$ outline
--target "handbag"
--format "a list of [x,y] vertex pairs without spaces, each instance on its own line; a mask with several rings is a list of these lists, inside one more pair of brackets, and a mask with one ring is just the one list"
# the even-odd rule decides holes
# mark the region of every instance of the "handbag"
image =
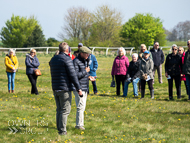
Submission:
[[115,82],[116,81],[112,80],[110,87],[115,87]]
[[37,76],[41,76],[42,75],[40,70],[39,69],[35,69],[37,70],[34,70],[35,75]]

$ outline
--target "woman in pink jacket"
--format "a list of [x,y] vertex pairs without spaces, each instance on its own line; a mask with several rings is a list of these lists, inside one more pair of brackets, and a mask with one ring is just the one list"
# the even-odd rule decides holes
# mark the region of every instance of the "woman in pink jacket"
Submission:
[[[184,64],[184,62],[185,52],[183,47],[179,47],[178,52],[179,56],[180,55],[182,59],[182,64]],[[184,81],[186,89],[186,92],[188,96],[187,84],[186,83],[186,79],[184,73],[183,75],[181,70],[181,79],[179,80]]]
[[123,91],[124,89],[124,82],[126,78],[126,74],[129,66],[129,61],[127,57],[125,56],[125,52],[126,53],[124,48],[122,47],[120,48],[119,48],[117,52],[118,56],[115,59],[113,63],[112,70],[111,74],[114,79],[114,75],[115,75],[116,83],[116,90],[118,97],[120,94],[120,85],[122,82]]

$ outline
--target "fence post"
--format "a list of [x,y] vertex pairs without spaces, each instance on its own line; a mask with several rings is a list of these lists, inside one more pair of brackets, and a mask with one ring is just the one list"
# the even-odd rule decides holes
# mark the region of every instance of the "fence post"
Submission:
[[131,55],[134,48],[134,46],[130,51],[130,55]]
[[93,55],[94,51],[95,47],[93,47],[92,52]]
[[47,55],[48,53],[48,51],[49,47],[47,47],[46,52]]
[[109,48],[107,48],[106,51],[106,56],[107,56]]

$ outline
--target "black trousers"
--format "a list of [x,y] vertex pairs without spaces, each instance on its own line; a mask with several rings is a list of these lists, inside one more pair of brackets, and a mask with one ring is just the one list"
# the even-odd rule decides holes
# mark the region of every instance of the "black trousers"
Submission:
[[150,90],[154,90],[153,85],[153,79],[147,81],[142,79],[141,80],[141,90],[145,90],[146,81],[148,83],[149,89]]
[[188,96],[188,92],[187,85],[186,81],[184,81],[186,89],[186,92]]
[[126,75],[115,75],[116,81],[116,89],[117,95],[120,95],[120,85],[122,82],[122,86],[123,88],[122,88],[124,92],[124,83],[126,78]]
[[181,86],[180,75],[176,75],[178,76],[171,76],[171,79],[168,79],[169,93],[169,98],[172,99],[173,97],[173,80],[174,78],[177,93],[177,97],[180,98],[181,96]]
[[37,80],[37,76],[34,74],[29,74],[27,75],[30,82],[32,86],[31,90],[31,94],[38,94],[38,91],[36,86]]

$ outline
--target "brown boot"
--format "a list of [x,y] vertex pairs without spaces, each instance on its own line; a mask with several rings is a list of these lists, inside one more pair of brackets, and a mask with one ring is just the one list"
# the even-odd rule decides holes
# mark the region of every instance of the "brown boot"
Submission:
[[9,93],[11,93],[11,90],[8,90]]
[[14,93],[14,90],[12,90],[12,93]]

